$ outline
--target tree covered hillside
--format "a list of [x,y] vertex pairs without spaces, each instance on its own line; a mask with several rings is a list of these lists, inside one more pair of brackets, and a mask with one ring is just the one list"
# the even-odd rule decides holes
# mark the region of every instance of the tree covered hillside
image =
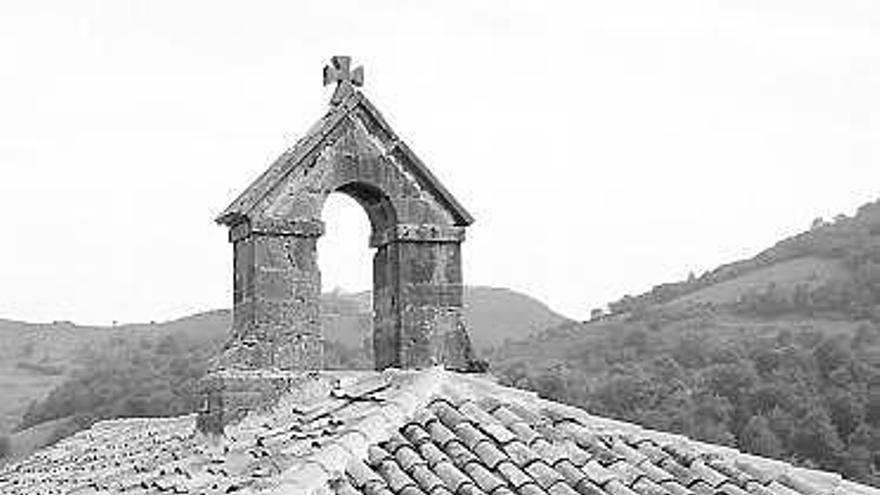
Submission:
[[560,325],[526,341],[503,346],[491,358],[493,370],[509,384],[538,391],[543,396],[577,405],[597,414],[609,416],[807,466],[840,472],[849,478],[880,487],[880,233],[880,201],[861,207],[854,218],[839,216],[833,223],[815,222],[810,230],[781,242],[752,259],[733,263],[686,281],[658,286],[648,293],[611,303],[612,313],[592,323]]

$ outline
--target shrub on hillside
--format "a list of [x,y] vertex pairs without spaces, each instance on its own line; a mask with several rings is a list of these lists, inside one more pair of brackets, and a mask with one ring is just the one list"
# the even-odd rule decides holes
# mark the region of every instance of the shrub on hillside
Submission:
[[142,416],[165,416],[185,413],[194,409],[194,393],[198,380],[205,371],[215,345],[199,341],[190,342],[169,336],[158,338],[142,338],[137,340],[117,338],[96,349],[87,350],[82,358],[86,364],[63,383],[51,391],[46,398],[30,405],[19,424],[22,429],[47,421],[70,417],[79,425],[88,425],[95,421],[108,418]]

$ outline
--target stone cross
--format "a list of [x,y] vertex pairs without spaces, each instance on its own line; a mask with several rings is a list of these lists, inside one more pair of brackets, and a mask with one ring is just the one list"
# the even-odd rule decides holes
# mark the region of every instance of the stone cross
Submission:
[[323,85],[326,86],[336,81],[337,85],[331,100],[331,104],[336,105],[340,103],[352,93],[354,86],[362,87],[364,80],[364,71],[362,65],[350,71],[351,57],[347,56],[335,56],[331,58],[331,64],[324,67],[323,72]]

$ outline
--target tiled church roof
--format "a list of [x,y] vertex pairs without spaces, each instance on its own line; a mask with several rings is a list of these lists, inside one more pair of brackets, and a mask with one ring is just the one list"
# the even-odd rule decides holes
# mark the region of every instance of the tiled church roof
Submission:
[[255,412],[236,425],[227,427],[224,438],[208,438],[197,433],[194,415],[168,419],[127,419],[102,422],[0,471],[0,494],[147,494],[162,493],[197,494],[388,495],[681,495],[690,494],[759,495],[880,494],[879,490],[843,480],[839,475],[793,467],[783,462],[748,455],[729,448],[696,442],[677,435],[647,430],[635,425],[593,416],[579,409],[538,398],[534,394],[500,386],[487,377],[454,373],[435,368],[419,371],[321,373],[336,383],[327,398],[306,406],[288,394],[271,411]]

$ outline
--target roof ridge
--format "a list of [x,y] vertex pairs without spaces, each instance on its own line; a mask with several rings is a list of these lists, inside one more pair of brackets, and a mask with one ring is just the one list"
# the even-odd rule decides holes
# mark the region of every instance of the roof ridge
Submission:
[[451,211],[457,216],[456,225],[466,225],[474,224],[474,218],[440,181],[408,145],[393,129],[375,105],[369,99],[366,95],[361,94],[358,104],[363,107],[366,111],[388,135],[392,137],[395,144],[395,148],[405,155],[413,166],[415,172],[420,175],[424,182],[433,186],[436,195],[441,202],[446,202]]
[[[263,433],[255,437],[246,427],[226,444],[208,444],[209,438],[196,436],[193,415],[164,418],[107,420],[29,456],[16,466],[0,468],[0,491],[23,495],[48,490],[91,489],[117,493],[139,486],[150,492],[174,490],[178,493],[243,489],[245,493],[311,495],[420,495],[419,488],[452,483],[462,490],[426,490],[429,495],[577,495],[670,493],[789,494],[810,495],[880,495],[880,489],[844,479],[837,474],[805,468],[617,420],[595,416],[582,409],[541,398],[536,393],[504,386],[490,375],[461,374],[437,367],[418,370],[392,370],[336,374],[330,371],[328,398],[313,409],[304,409],[278,423],[272,417],[296,404],[296,392],[292,390],[292,401],[261,417],[272,423],[251,425]],[[510,491],[497,490],[496,477],[513,483]]]
[[[395,369],[388,369],[382,372],[390,378],[392,387],[386,400],[340,433],[337,437],[313,453],[305,457],[280,474],[280,484],[266,493],[276,495],[310,495],[325,488],[342,474],[351,463],[366,460],[368,447],[387,440],[419,411],[425,407],[449,379],[451,373],[439,365],[413,373]],[[401,383],[401,379],[412,375],[412,380]]]

